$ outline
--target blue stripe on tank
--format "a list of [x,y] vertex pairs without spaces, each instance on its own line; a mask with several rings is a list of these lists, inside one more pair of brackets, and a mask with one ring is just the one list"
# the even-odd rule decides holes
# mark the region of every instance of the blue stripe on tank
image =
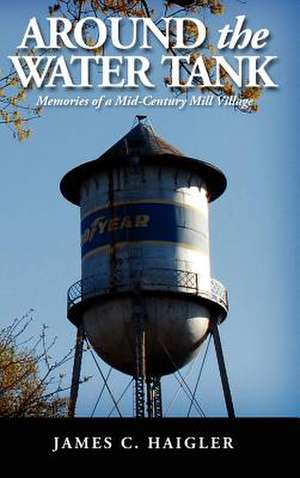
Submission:
[[200,249],[203,242],[207,243],[207,238],[205,235],[207,225],[203,223],[203,219],[201,213],[195,214],[195,210],[169,204],[142,203],[134,204],[131,203],[117,206],[112,208],[104,208],[96,211],[87,216],[83,219],[81,224],[82,244],[82,257],[95,249],[103,246],[120,242],[157,241],[164,241],[176,243],[184,243]]

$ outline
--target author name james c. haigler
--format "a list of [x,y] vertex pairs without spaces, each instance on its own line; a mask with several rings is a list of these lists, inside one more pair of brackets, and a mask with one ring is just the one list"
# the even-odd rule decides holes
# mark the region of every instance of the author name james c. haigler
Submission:
[[62,437],[54,436],[51,451],[54,453],[60,450],[107,450],[115,447],[127,450],[142,448],[157,450],[162,449],[199,449],[203,450],[212,449],[235,449],[234,445],[233,438],[228,436],[187,436],[183,437],[179,436],[173,437],[148,436],[144,438],[143,443],[139,443],[133,436],[125,436],[118,439],[108,436],[100,436],[68,437],[66,436]]

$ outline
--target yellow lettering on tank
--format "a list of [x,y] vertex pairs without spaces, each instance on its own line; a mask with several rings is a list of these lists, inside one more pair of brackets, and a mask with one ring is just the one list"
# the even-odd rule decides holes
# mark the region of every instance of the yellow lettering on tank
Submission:
[[124,229],[124,228],[128,229],[135,228],[148,227],[150,222],[150,215],[139,215],[131,216],[127,215],[122,217],[115,217],[109,220],[106,216],[102,216],[94,220],[90,227],[85,229],[81,237],[81,244],[83,245],[87,242],[92,241],[96,233],[103,234],[107,231],[108,232]]
[[87,241],[88,243],[90,231],[88,227],[83,233],[81,237],[81,245],[84,245]]
[[150,216],[148,215],[136,215],[135,218],[135,227],[148,227],[150,220]]
[[118,229],[119,229],[120,218],[118,217],[116,217],[114,218],[109,221],[108,230],[109,232],[114,231]]
[[98,218],[98,226],[99,234],[103,234],[104,233],[109,221],[108,220],[104,215],[103,217]]
[[97,218],[97,219],[93,221],[89,230],[89,236],[88,240],[91,241],[96,233],[97,231],[98,223],[100,219],[101,218]]
[[122,220],[120,225],[120,229],[127,228],[131,228],[133,227],[132,218],[129,216],[124,216]]

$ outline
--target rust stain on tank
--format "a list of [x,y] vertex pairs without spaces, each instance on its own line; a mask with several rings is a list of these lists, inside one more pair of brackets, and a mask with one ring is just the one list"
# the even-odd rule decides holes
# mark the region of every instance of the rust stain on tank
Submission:
[[[111,241],[109,254],[110,256],[110,267],[111,271],[110,276],[110,289],[113,290],[117,287],[118,266],[118,262],[116,252],[116,231],[112,227],[111,234]],[[109,205],[111,212],[111,218],[113,222],[116,216],[115,204],[114,193],[114,171],[115,170],[111,169],[108,174],[108,186],[109,184],[108,195]]]

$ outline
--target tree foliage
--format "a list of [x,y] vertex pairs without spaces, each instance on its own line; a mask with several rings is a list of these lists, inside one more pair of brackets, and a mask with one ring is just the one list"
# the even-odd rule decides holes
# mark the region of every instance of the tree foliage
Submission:
[[[207,38],[205,42],[200,48],[190,49],[186,52],[180,51],[180,55],[191,54],[191,61],[189,65],[181,64],[182,82],[181,87],[171,90],[174,95],[187,94],[185,75],[188,76],[198,56],[203,56],[211,81],[215,75],[215,62],[213,56],[218,52],[210,39],[209,28],[206,13],[214,15],[220,15],[224,13],[226,0],[176,0],[171,1],[145,0],[57,0],[49,6],[49,15],[64,17],[72,21],[74,27],[79,20],[86,17],[94,16],[104,20],[110,16],[137,17],[150,17],[163,33],[163,25],[160,19],[169,17],[192,16],[199,17],[207,26]],[[31,136],[31,129],[26,127],[27,122],[39,117],[42,111],[41,107],[36,107],[26,103],[27,90],[22,87],[15,71],[11,70],[8,74],[0,75],[0,123],[5,123],[13,129],[14,135],[21,141]],[[261,95],[261,88],[238,88],[231,80],[224,69],[222,76],[223,86],[218,88],[202,88],[201,79],[194,79],[194,85],[202,93],[208,92],[218,96],[236,96],[241,99],[249,99],[253,100],[251,107],[236,107],[244,112],[254,112],[258,110],[258,100]],[[97,42],[94,36],[94,25],[87,22],[85,26],[85,36],[90,47]],[[197,33],[193,24],[185,22],[185,42],[193,42]],[[169,53],[176,55],[178,51],[170,45]],[[170,81],[169,76],[162,79],[167,87]],[[94,54],[106,54],[103,50],[95,49]],[[30,54],[34,54],[34,49]]]
[[24,334],[27,330],[32,319],[31,310],[20,319],[16,319],[7,327],[0,329],[0,416],[26,417],[31,416],[58,417],[64,415],[66,411],[67,401],[61,394],[70,388],[62,385],[64,374],[60,372],[62,366],[72,358],[73,352],[72,348],[61,360],[54,360],[50,355],[56,340],[48,341],[46,332],[47,326],[43,327],[40,335],[34,344],[32,338],[23,341]]
[[14,136],[15,137],[22,141],[29,138],[32,132],[31,129],[26,126],[28,122],[39,117],[41,113],[41,109],[38,107],[32,106],[26,101],[27,97],[28,89],[23,88],[18,77],[13,68],[9,73],[5,74],[0,73],[0,124],[5,124],[9,126],[13,132]]

